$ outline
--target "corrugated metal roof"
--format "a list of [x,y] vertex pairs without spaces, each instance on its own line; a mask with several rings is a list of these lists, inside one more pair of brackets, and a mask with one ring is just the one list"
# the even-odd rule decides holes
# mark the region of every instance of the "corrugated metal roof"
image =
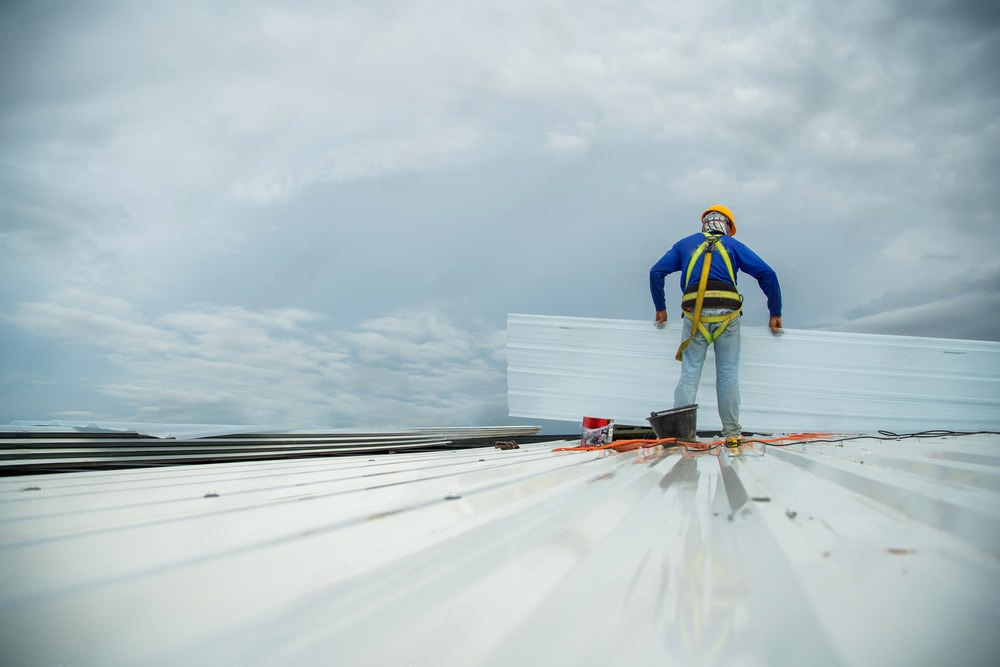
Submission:
[[1000,437],[993,435],[857,441],[779,447],[752,443],[739,450],[638,449],[628,452],[552,453],[553,444],[525,444],[515,450],[477,449],[30,476],[0,479],[0,663],[14,665],[229,665],[794,664],[833,665],[995,664],[1000,641],[989,629],[1000,609]]
[[[760,432],[823,431],[862,433],[885,429],[901,432],[941,429],[971,431],[1000,429],[1000,343],[977,341],[796,330],[789,329],[778,339],[762,327],[742,328],[741,415],[744,429]],[[528,418],[579,421],[583,415],[607,418],[626,424],[645,424],[650,413],[671,408],[681,365],[673,359],[681,338],[679,318],[673,318],[664,330],[657,330],[651,322],[510,314],[507,329],[509,414]],[[716,406],[714,363],[708,360],[698,397],[698,428],[720,429]]]

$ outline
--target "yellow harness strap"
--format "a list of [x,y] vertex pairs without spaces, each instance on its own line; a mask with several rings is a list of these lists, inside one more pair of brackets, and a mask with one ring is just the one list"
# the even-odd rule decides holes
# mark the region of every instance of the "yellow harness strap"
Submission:
[[[687,348],[698,332],[701,332],[708,344],[712,344],[725,330],[732,321],[740,315],[741,307],[723,315],[702,317],[701,313],[704,300],[706,296],[723,296],[741,298],[737,292],[712,291],[707,293],[706,288],[714,250],[717,246],[731,278],[735,286],[735,277],[730,258],[723,244],[718,242],[718,237],[706,233],[706,241],[699,246],[689,262],[685,278],[685,285],[689,282],[697,258],[704,253],[704,259],[694,306],[693,313],[686,310],[682,311],[684,316],[692,320],[692,332],[690,337],[681,343],[674,359],[681,361],[683,351]],[[714,333],[708,331],[703,323],[721,323]],[[685,300],[691,300],[689,295]]]
[[684,285],[688,285],[696,262],[703,252],[710,248],[717,247],[724,262],[733,285],[736,286],[736,280],[731,261],[725,247],[725,245],[718,241],[718,237],[712,235],[704,231],[703,233],[706,239],[696,250],[689,261],[686,272],[684,281]]

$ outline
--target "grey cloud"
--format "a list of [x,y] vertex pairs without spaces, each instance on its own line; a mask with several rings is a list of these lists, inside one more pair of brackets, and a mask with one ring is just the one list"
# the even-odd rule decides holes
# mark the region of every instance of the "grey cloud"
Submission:
[[1000,8],[994,3],[987,0],[917,0],[913,2],[898,1],[895,8],[902,14],[916,15],[932,21],[955,23],[976,33],[994,34],[1000,26]]
[[1000,291],[1000,268],[987,266],[984,272],[981,262],[966,267],[973,269],[969,273],[940,282],[899,288],[880,293],[876,297],[845,312],[847,330],[878,332],[879,323],[889,323],[887,330],[881,332],[920,336],[920,331],[927,335],[1000,341],[1000,314],[996,315],[997,295]]
[[[996,288],[988,279],[961,283],[969,245],[987,259],[1000,251],[994,231],[1000,199],[993,182],[1000,165],[995,10],[975,2],[871,3],[574,3],[393,3],[156,3],[18,4],[0,10],[0,145],[1,310],[42,337],[60,322],[75,322],[79,332],[65,346],[92,345],[101,361],[118,351],[112,371],[86,370],[118,402],[141,394],[172,418],[191,412],[232,422],[245,395],[237,377],[310,396],[300,417],[378,415],[382,387],[406,388],[432,416],[495,414],[503,350],[497,339],[507,312],[634,318],[651,317],[645,271],[672,242],[693,230],[705,204],[721,199],[738,213],[741,238],[776,267],[784,288],[787,326],[858,326],[886,333],[920,331],[919,320],[899,311],[948,300],[939,287],[952,284],[984,296]],[[762,301],[752,280],[740,280],[748,301],[747,323],[761,325]],[[949,335],[982,337],[982,325],[957,317]],[[257,403],[260,414],[276,415],[276,408],[265,391]],[[200,361],[167,374],[169,356]],[[147,356],[134,349],[144,334],[157,345]],[[273,365],[290,373],[266,377],[252,370]]]
[[120,206],[104,199],[93,190],[73,182],[74,178],[60,169],[32,173],[23,167],[0,163],[0,228],[8,239],[8,244],[25,253],[42,253],[58,251],[68,245],[87,245],[92,249],[101,247],[100,236],[122,231],[127,225],[127,212]]
[[888,300],[882,310],[869,314],[860,314],[855,318],[827,328],[838,331],[927,337],[954,338],[1000,342],[1000,299],[995,290],[987,294],[978,294],[959,291],[946,296],[923,300],[912,305],[895,305],[894,301]]

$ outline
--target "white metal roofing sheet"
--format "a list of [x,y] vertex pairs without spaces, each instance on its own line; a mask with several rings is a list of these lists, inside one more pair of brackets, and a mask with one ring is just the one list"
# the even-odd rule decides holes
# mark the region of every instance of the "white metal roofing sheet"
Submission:
[[[789,329],[777,339],[764,328],[745,327],[742,332],[741,413],[743,429],[761,432],[826,431],[861,433],[884,429],[900,432],[942,429],[970,431],[1000,429],[1000,343],[991,342],[799,330]],[[579,422],[582,416],[609,418],[622,423],[644,425],[651,412],[670,409],[681,365],[673,359],[681,338],[679,317],[659,331],[651,322],[510,314],[507,327],[508,409],[512,416]],[[720,429],[715,397],[715,372],[710,350],[698,398],[698,428]]]
[[753,442],[737,451],[650,448],[624,452],[552,452],[557,443],[528,444],[511,451],[485,449],[12,477],[0,479],[0,663],[23,665],[232,665],[790,664],[835,665],[994,664],[1000,641],[988,628],[1000,605],[1000,436],[978,435],[894,440],[867,439],[776,447]]

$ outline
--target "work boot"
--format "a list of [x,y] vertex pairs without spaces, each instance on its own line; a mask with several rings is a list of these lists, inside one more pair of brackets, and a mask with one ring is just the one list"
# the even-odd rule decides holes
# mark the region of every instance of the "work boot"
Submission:
[[734,448],[738,447],[745,441],[745,437],[741,434],[732,434],[725,437],[725,446],[730,448]]

